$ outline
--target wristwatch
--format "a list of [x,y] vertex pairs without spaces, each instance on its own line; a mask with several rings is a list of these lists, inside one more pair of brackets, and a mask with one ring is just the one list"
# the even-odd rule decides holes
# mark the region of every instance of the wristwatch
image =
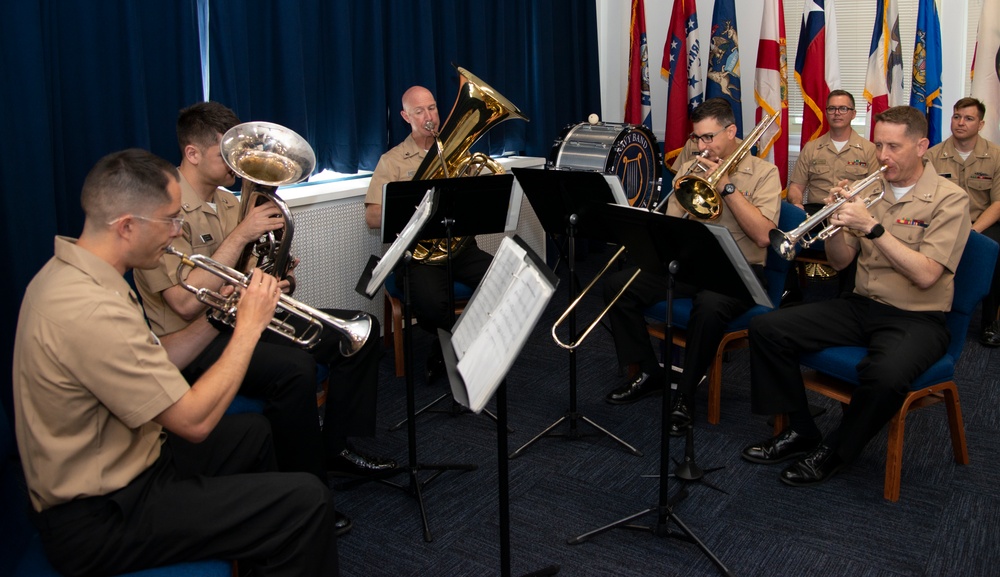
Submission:
[[880,223],[876,223],[873,227],[869,233],[865,234],[865,238],[872,240],[876,239],[883,235],[886,229]]
[[731,182],[725,185],[721,194],[722,197],[725,197],[736,192],[736,188]]

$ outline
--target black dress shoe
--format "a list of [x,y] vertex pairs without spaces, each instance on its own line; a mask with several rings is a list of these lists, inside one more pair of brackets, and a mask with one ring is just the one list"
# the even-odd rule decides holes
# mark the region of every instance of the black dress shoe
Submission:
[[753,463],[766,464],[772,464],[803,456],[817,448],[821,440],[800,435],[790,428],[786,428],[782,433],[763,442],[744,448],[741,454],[742,458]]
[[658,394],[662,394],[664,388],[662,378],[644,373],[640,373],[637,377],[627,384],[610,392],[605,398],[606,402],[613,404],[626,404],[635,402],[643,398]]
[[846,464],[832,449],[824,444],[820,444],[815,450],[783,471],[780,476],[782,482],[792,486],[809,486],[824,482],[842,470]]
[[352,520],[344,514],[335,510],[334,515],[335,519],[334,524],[334,534],[338,537],[342,536],[348,533],[353,526]]
[[374,472],[390,470],[396,468],[397,464],[394,460],[366,455],[357,451],[352,448],[344,448],[337,456],[332,458],[328,466],[329,470],[336,473],[343,473],[353,475],[365,475]]
[[671,410],[671,422],[670,435],[675,436],[683,436],[691,426],[692,420],[692,403],[686,394],[678,394]]
[[995,321],[987,326],[983,331],[980,338],[980,343],[990,348],[1000,347],[1000,321]]

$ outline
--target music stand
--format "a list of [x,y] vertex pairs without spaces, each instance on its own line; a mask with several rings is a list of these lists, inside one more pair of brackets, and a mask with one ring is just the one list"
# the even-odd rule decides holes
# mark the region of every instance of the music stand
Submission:
[[[579,236],[607,241],[601,215],[604,207],[611,203],[625,200],[617,176],[588,171],[553,170],[514,167],[512,170],[544,229],[551,234],[566,234],[568,239],[569,303],[573,303],[577,296],[577,288],[575,284],[575,239]],[[584,422],[616,442],[634,455],[642,457],[642,452],[578,411],[577,395],[576,352],[572,347],[569,353],[569,408],[562,416],[512,453],[509,458],[516,458],[537,441],[547,436],[577,439],[590,436],[579,431],[578,422]],[[575,309],[569,313],[568,324],[570,333],[576,335]],[[566,434],[553,434],[553,430],[564,422],[569,424]],[[616,184],[618,192],[613,191]]]
[[[668,348],[668,358],[672,358],[673,343],[672,324],[672,306],[674,283],[678,281],[738,298],[750,298],[761,305],[770,306],[769,298],[740,251],[728,230],[721,226],[694,220],[688,220],[627,208],[611,206],[606,215],[607,225],[629,249],[630,255],[642,269],[655,274],[665,274],[667,279],[666,296],[667,319],[665,340]],[[669,497],[668,472],[671,398],[666,391],[662,400],[659,491],[657,504],[602,527],[570,539],[568,544],[579,544],[593,536],[619,527],[645,531],[660,536],[678,538],[694,543],[726,575],[733,574],[680,519],[673,510],[674,503]],[[656,524],[651,526],[632,525],[631,522],[651,512],[657,513]],[[667,525],[670,520],[682,530],[679,534]],[[664,371],[669,379],[670,365],[665,362]],[[678,497],[684,497],[683,488]]]
[[[407,466],[373,473],[338,485],[338,488],[348,489],[364,483],[375,481],[403,490],[417,499],[425,542],[433,541],[421,489],[446,471],[453,470],[466,472],[478,468],[473,464],[429,464],[420,462],[417,455],[415,414],[415,389],[412,366],[413,351],[412,330],[409,312],[410,292],[408,269],[411,255],[408,250],[427,221],[435,211],[439,196],[432,186],[424,183],[424,191],[419,197],[395,201],[384,197],[382,208],[383,217],[382,238],[392,240],[392,245],[386,252],[382,259],[391,259],[382,264],[376,256],[371,257],[356,286],[356,291],[369,299],[373,298],[388,272],[393,267],[402,259],[403,265],[399,267],[403,282],[404,338],[406,377],[406,409],[408,416],[407,439],[408,457]],[[402,473],[408,474],[408,484],[399,484],[388,481],[391,477]],[[422,481],[418,478],[421,471],[434,471],[433,475]],[[392,227],[392,231],[386,228],[387,221]],[[404,212],[407,218],[398,218]],[[379,274],[374,274],[377,266]]]
[[[429,187],[433,187],[436,195],[434,210],[419,234],[421,239],[444,238],[449,239],[447,245],[450,253],[452,237],[499,233],[516,228],[517,212],[520,208],[520,201],[513,202],[512,193],[514,179],[513,175],[492,175],[489,176],[434,179],[430,181],[402,181],[386,183],[383,193],[383,207],[391,198],[395,205],[412,206],[424,195]],[[439,403],[449,398],[447,391],[390,428],[395,431],[410,419],[424,413],[435,412],[457,415],[464,411],[453,401],[450,409],[442,410],[432,409]],[[410,215],[397,212],[388,215],[383,208],[382,218],[383,242],[391,242],[395,237],[386,238],[386,230],[400,230]],[[454,286],[450,254],[445,264],[448,278],[448,310],[451,311],[453,325],[455,305]],[[484,412],[496,422],[497,416],[488,410]],[[407,350],[405,363],[409,363],[411,352]],[[406,371],[409,376],[411,365],[406,365]],[[404,315],[410,315],[404,307]],[[515,224],[510,226],[511,218]]]

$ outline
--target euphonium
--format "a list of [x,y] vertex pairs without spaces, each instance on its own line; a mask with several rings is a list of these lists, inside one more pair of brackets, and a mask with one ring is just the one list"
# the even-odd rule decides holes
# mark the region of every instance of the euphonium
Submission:
[[[307,350],[319,342],[324,326],[333,329],[340,337],[340,351],[346,358],[359,351],[368,339],[372,324],[369,314],[361,313],[350,319],[340,319],[282,294],[279,299],[278,306],[267,328],[291,340]],[[222,279],[227,285],[246,289],[250,276],[203,255],[187,255],[168,245],[165,251],[182,259],[177,270],[179,282],[185,289],[195,294],[199,301],[211,308],[215,318],[230,326],[235,324],[240,293],[235,291],[227,296],[203,287],[195,287],[187,283],[186,269],[201,268]],[[294,318],[302,321],[297,328]]]
[[750,151],[757,141],[777,118],[781,110],[761,121],[732,154],[722,161],[710,175],[704,177],[689,173],[677,179],[674,184],[674,195],[681,207],[692,216],[702,219],[713,220],[718,218],[722,214],[723,200],[716,188],[718,180],[734,171],[739,164]]
[[297,183],[309,177],[316,164],[315,155],[309,143],[294,131],[279,125],[265,122],[250,122],[237,125],[223,135],[220,146],[223,159],[230,168],[242,178],[241,200],[239,220],[243,220],[252,208],[269,201],[278,207],[284,220],[283,227],[267,233],[245,247],[235,268],[246,275],[257,267],[281,280],[285,278],[294,261],[289,253],[294,230],[294,222],[288,206],[274,191],[280,186]]
[[[462,67],[456,67],[460,77],[459,94],[445,123],[435,135],[437,154],[427,154],[412,178],[418,180],[478,175],[484,168],[495,174],[504,173],[503,167],[489,156],[482,153],[469,154],[469,150],[480,137],[497,124],[509,118],[528,119],[518,108],[498,92]],[[430,239],[417,242],[413,252],[413,260],[434,264],[442,263],[449,257],[448,239]],[[450,249],[450,254],[455,257],[471,237],[454,237]]]

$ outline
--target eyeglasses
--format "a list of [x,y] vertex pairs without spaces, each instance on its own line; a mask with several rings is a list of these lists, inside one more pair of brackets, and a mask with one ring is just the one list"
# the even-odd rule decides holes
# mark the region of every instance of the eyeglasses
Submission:
[[110,226],[115,224],[126,218],[133,218],[150,222],[157,222],[171,225],[171,232],[174,234],[178,233],[182,228],[184,221],[184,216],[174,217],[147,217],[139,215],[123,215],[107,223]]
[[708,144],[712,143],[715,136],[726,130],[728,127],[734,124],[729,124],[721,129],[713,133],[708,133],[700,135],[693,133],[689,134],[689,139],[693,142],[698,142],[699,140],[703,143]]
[[832,114],[836,113],[845,114],[849,112],[854,110],[854,108],[846,106],[827,106],[825,111],[829,114]]

